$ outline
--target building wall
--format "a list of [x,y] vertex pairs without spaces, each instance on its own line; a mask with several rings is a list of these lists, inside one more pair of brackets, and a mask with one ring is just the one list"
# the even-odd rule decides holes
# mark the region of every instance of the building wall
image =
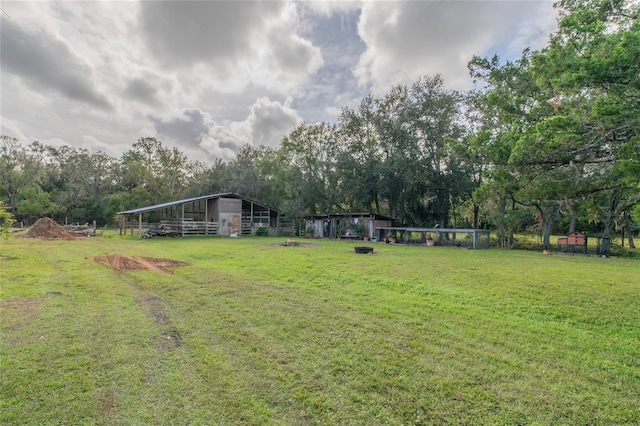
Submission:
[[242,204],[242,200],[233,198],[208,199],[207,209],[208,213],[207,221],[218,222],[218,235],[230,235],[233,233],[241,233]]
[[225,213],[242,214],[242,200],[233,198],[218,198],[218,213]]

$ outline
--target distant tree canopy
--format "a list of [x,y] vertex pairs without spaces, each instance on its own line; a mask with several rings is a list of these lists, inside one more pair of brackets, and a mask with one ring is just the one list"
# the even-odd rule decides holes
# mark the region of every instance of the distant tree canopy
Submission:
[[514,233],[526,230],[539,232],[548,248],[552,232],[566,233],[578,229],[609,234],[617,229],[626,231],[631,246],[640,221],[640,24],[638,3],[624,0],[563,0],[555,5],[560,9],[559,28],[541,51],[525,50],[518,60],[502,62],[499,58],[474,57],[468,68],[477,88],[466,93],[449,90],[440,76],[424,76],[411,85],[394,86],[382,97],[367,96],[356,109],[345,107],[336,123],[301,124],[284,137],[280,149],[244,146],[231,161],[208,164],[190,160],[177,148],[168,148],[155,138],[141,138],[119,158],[67,146],[55,148],[34,142],[26,147],[7,135],[0,138],[0,197],[9,212],[19,220],[29,221],[44,215],[75,222],[97,221],[101,224],[112,222],[117,211],[203,194],[232,191],[274,206],[295,217],[325,212],[368,211],[392,216],[405,225],[430,226],[485,227],[497,229],[500,243],[509,247]]

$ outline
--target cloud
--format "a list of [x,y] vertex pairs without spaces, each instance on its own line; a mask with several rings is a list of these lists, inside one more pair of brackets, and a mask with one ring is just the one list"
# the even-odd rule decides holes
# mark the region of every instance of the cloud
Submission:
[[310,12],[321,16],[328,17],[335,15],[342,15],[357,11],[361,8],[363,1],[358,1],[352,0],[350,1],[309,1],[301,3],[304,9]]
[[198,109],[185,109],[179,117],[166,121],[155,118],[151,119],[154,123],[156,131],[160,134],[168,137],[173,140],[178,141],[182,144],[194,145],[199,145],[202,139],[208,135],[211,129],[215,124],[208,114]]
[[94,73],[92,67],[73,51],[72,47],[63,39],[43,30],[37,30],[33,31],[25,29],[10,20],[4,19],[0,29],[0,61],[2,71],[13,74],[23,80],[25,84],[39,90],[53,90],[72,100],[81,102],[103,110],[110,110],[112,106],[105,96],[96,90],[92,78]]
[[321,51],[308,40],[299,35],[301,29],[296,3],[281,1],[221,1],[193,1],[185,2],[163,1],[141,2],[140,24],[146,44],[157,62],[168,69],[187,75],[198,75],[207,76],[199,84],[205,87],[211,87],[223,93],[239,92],[252,85],[262,87],[267,90],[287,95],[300,90],[302,85],[323,63]]
[[279,147],[283,137],[292,130],[295,126],[303,121],[301,116],[289,106],[291,101],[289,100],[283,104],[279,102],[273,102],[266,98],[259,98],[250,108],[251,113],[246,121],[247,125],[250,128],[251,140],[252,145],[262,145],[275,148]]
[[208,113],[196,108],[186,109],[177,117],[167,120],[152,118],[157,135],[163,140],[168,138],[172,143],[181,146],[197,147],[205,152],[212,158],[232,158],[241,147],[248,144],[256,146],[261,145],[277,148],[284,136],[292,130],[295,126],[303,121],[301,116],[290,107],[290,100],[283,103],[264,97],[256,100],[249,108],[249,115],[243,121],[234,121],[222,120],[220,124],[213,120]]
[[[453,2],[437,1],[407,1],[403,2],[365,2],[363,6],[358,27],[359,34],[366,45],[366,50],[361,56],[354,73],[362,86],[371,87],[376,95],[384,94],[393,85],[415,81],[421,75],[442,74],[448,87],[460,89],[469,88],[471,84],[466,67],[474,55],[486,55],[503,40],[518,38],[521,45],[520,51],[532,41],[540,42],[540,32],[519,31],[531,22],[542,22],[548,27],[546,32],[551,32],[555,14],[550,2],[521,2],[457,1]],[[519,49],[516,45],[510,44],[511,51]]]
[[304,119],[309,122],[336,121],[343,107],[356,107],[367,94],[383,95],[396,83],[411,84],[421,76],[441,73],[450,88],[470,85],[465,66],[473,54],[485,56],[494,54],[518,56],[524,46],[542,47],[555,22],[551,2],[427,1],[197,1],[45,1],[3,1],[2,7],[12,18],[0,14],[1,103],[0,132],[29,143],[34,139],[100,149],[116,155],[125,151],[141,136],[153,136],[188,153],[191,158],[230,158],[245,144],[279,147],[281,138]]
[[140,78],[132,78],[127,84],[125,90],[125,95],[130,99],[135,100],[149,104],[154,104],[158,102],[157,94],[157,89],[144,79]]
[[227,66],[233,61],[241,59],[243,52],[251,50],[252,33],[260,30],[264,25],[261,21],[275,15],[282,8],[282,3],[276,2],[265,3],[224,1],[220,2],[190,1],[181,2],[175,1],[148,1],[141,4],[140,22],[148,46],[155,55],[156,59],[165,66],[173,68],[185,68],[199,63],[212,64],[216,66]]
[[312,81],[305,86],[305,91],[294,100],[293,104],[296,108],[305,110],[305,119],[312,122],[327,121],[331,122],[335,121],[345,106],[353,106],[353,99],[356,105],[365,94],[351,71],[357,66],[360,55],[365,51],[366,45],[360,38],[357,31],[357,22],[360,14],[359,9],[352,8],[359,3],[352,2],[346,3],[350,8],[339,8],[345,3],[331,2],[312,2],[303,4],[308,7],[305,11],[305,20],[312,23],[306,26],[306,36],[313,40],[315,45],[321,49],[324,60],[323,66],[316,72]]

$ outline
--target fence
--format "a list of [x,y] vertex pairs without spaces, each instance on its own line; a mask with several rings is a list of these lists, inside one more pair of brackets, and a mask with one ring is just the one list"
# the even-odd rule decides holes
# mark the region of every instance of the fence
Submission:
[[165,220],[160,222],[160,224],[165,230],[179,233],[179,234],[184,236],[193,235],[218,235],[218,222],[196,221],[189,220],[179,221],[174,220],[170,221]]

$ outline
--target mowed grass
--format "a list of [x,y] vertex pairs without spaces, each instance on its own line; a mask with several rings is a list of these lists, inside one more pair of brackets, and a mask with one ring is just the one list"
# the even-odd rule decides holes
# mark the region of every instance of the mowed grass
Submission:
[[[87,240],[54,242],[25,239],[3,240],[0,255],[2,291],[0,299],[1,353],[0,424],[197,425],[306,425],[407,425],[411,424],[534,425],[639,424],[640,420],[640,266],[639,260],[572,256],[547,256],[534,252],[375,245],[374,255],[354,255],[352,242],[299,239],[313,247],[279,247],[284,238],[187,238],[144,240],[105,236]],[[116,272],[86,257],[116,254],[169,259],[189,263],[166,276],[153,271]]]

